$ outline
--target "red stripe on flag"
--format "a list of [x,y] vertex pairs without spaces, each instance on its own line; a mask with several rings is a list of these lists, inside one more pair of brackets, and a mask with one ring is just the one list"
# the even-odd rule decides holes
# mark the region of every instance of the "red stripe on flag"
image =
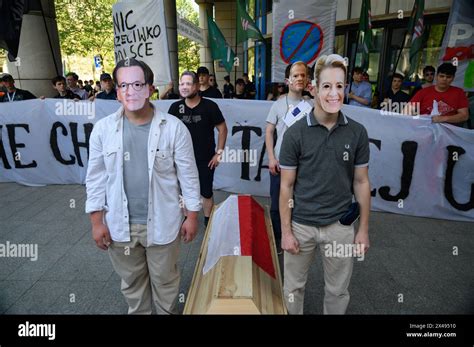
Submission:
[[241,248],[241,255],[248,256],[252,256],[253,262],[272,277],[276,278],[275,269],[272,258],[269,239],[266,228],[264,209],[250,196],[238,196],[238,202]]

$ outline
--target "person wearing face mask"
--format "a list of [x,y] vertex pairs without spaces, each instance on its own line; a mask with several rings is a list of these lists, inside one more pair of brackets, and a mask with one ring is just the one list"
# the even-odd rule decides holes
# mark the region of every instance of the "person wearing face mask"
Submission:
[[85,211],[90,214],[93,238],[99,248],[108,251],[113,267],[122,280],[121,288],[129,307],[128,314],[151,314],[153,303],[158,314],[176,314],[180,277],[178,262],[180,239],[187,243],[193,240],[197,233],[197,216],[201,206],[199,187],[199,178],[192,149],[191,134],[180,120],[155,108],[149,99],[154,90],[153,84],[154,76],[149,66],[143,62],[132,58],[118,61],[112,75],[116,82],[117,96],[122,105],[116,112],[98,121],[93,128],[90,139],[90,151],[86,182],[87,197]]
[[[286,130],[280,150],[279,163],[281,170],[280,205],[282,236],[282,247],[284,251],[284,295],[289,314],[303,314],[305,288],[309,269],[313,261],[316,249],[320,249],[324,271],[325,289],[323,314],[345,314],[350,298],[348,290],[353,266],[353,255],[363,256],[369,247],[368,225],[370,208],[370,185],[368,175],[369,151],[369,141],[366,129],[362,125],[351,119],[341,112],[344,99],[344,89],[347,71],[344,59],[338,55],[322,56],[316,61],[312,93],[314,97],[314,106],[313,110]],[[342,253],[334,251],[334,245],[339,245],[346,249],[350,247],[355,251]],[[360,210],[360,222],[356,234],[353,223],[358,217],[357,206]],[[352,203],[354,195],[358,204]]]
[[[192,138],[194,153],[199,174],[200,191],[203,198],[204,226],[207,226],[214,202],[213,201],[213,181],[215,169],[219,164],[223,150],[224,150],[227,136],[227,129],[224,117],[217,104],[211,100],[201,97],[199,93],[199,78],[194,72],[186,71],[181,74],[179,85],[179,93],[183,99],[172,104],[169,109],[168,113],[174,115],[184,123],[190,132]],[[218,138],[217,149],[215,142],[214,129],[218,130]]]
[[[308,83],[308,67],[304,62],[300,61],[288,66],[285,72],[285,76],[289,92],[274,102],[268,114],[265,139],[265,143],[269,160],[271,206],[270,211],[275,239],[277,247],[277,253],[281,255],[281,233],[279,207],[280,179],[279,155],[282,141],[286,130],[299,118],[304,117],[305,112],[309,113],[313,105],[313,101],[307,97],[303,97],[303,93]],[[298,113],[294,114],[295,110]]]

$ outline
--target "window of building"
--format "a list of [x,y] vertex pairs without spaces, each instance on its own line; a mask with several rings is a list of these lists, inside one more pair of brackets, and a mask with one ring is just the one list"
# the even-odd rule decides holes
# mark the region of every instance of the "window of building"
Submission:
[[337,54],[344,56],[345,52],[345,35],[343,34],[339,35],[335,35],[334,52]]

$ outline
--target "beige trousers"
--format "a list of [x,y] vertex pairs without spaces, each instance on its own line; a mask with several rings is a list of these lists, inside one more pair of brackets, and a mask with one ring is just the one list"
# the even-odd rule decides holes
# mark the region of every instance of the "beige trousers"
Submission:
[[340,254],[334,253],[328,254],[327,250],[334,245],[350,244],[354,244],[354,230],[353,226],[345,226],[337,222],[327,226],[319,227],[308,226],[293,222],[292,227],[294,235],[298,241],[300,250],[296,256],[284,251],[284,292],[287,309],[290,314],[303,314],[305,287],[310,266],[314,259],[315,251],[318,245],[322,258],[324,273],[325,286],[324,305],[324,314],[345,314],[350,298],[348,289],[353,267],[353,258],[344,254]]
[[116,273],[121,277],[121,290],[129,306],[128,314],[152,314],[152,301],[158,314],[177,314],[177,302],[179,289],[180,275],[178,267],[179,246],[180,240],[179,235],[172,243],[165,245],[154,245],[147,248],[147,225],[131,224],[131,242],[112,242],[109,248],[109,255]]

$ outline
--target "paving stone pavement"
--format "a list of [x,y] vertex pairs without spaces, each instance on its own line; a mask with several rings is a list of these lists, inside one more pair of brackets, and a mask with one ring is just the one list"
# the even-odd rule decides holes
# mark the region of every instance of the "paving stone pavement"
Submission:
[[[89,219],[84,212],[85,188],[80,185],[54,185],[42,187],[28,187],[13,183],[0,183],[0,243],[38,244],[38,258],[35,262],[25,258],[0,258],[0,314],[126,314],[127,306],[120,290],[120,279],[114,272],[107,253],[97,248],[91,237]],[[474,223],[459,222],[406,216],[372,211],[370,221],[371,248],[364,261],[356,261],[350,287],[351,300],[346,314],[474,314]],[[305,299],[305,314],[322,314],[324,285],[321,259],[317,256],[310,270]],[[189,289],[204,233],[203,221],[201,213],[199,236],[190,244],[182,244],[179,263],[182,275],[180,292],[186,295]],[[216,204],[222,201],[230,194],[218,191],[215,195]],[[256,198],[263,205],[269,205],[269,198]],[[452,254],[455,246],[459,254]],[[179,309],[183,310],[184,304],[180,302]]]

